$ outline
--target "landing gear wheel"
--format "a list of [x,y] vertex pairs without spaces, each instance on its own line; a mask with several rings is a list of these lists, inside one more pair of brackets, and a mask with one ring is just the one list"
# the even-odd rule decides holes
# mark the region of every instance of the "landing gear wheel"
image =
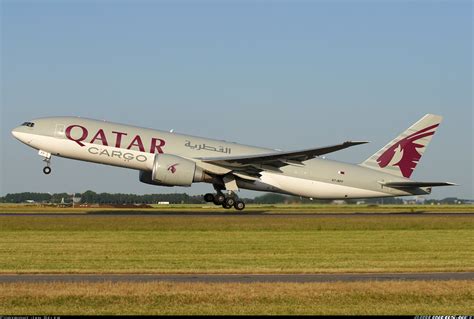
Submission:
[[245,203],[242,201],[236,201],[234,205],[234,207],[235,209],[240,211],[244,209],[245,207]]
[[51,173],[51,168],[48,166],[47,166],[43,168],[43,173],[47,175]]
[[219,194],[219,193],[215,195],[214,196],[214,201],[213,201],[215,205],[221,205],[223,204],[225,200],[225,196],[223,194]]
[[226,197],[223,205],[231,207],[234,206],[235,202],[235,199],[231,197]]
[[204,200],[207,202],[214,202],[215,197],[214,194],[210,193],[208,193],[204,195]]
[[222,208],[229,209],[233,207],[225,204],[225,203],[221,205],[224,207]]

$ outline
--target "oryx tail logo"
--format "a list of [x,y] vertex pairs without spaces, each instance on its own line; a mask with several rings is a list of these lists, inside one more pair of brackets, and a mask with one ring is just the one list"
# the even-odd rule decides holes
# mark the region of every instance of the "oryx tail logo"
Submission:
[[169,171],[173,174],[175,173],[177,169],[176,168],[177,165],[179,165],[179,163],[175,163],[175,164],[169,166],[167,169]]
[[403,176],[409,178],[411,175],[422,155],[418,150],[424,148],[427,143],[421,144],[415,142],[425,137],[434,135],[435,131],[439,124],[436,124],[425,128],[405,137],[394,144],[390,147],[377,159],[378,165],[382,168],[389,166],[398,166]]

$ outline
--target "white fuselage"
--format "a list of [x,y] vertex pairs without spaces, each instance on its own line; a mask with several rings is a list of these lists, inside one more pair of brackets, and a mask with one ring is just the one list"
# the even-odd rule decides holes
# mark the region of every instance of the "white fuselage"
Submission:
[[[226,174],[225,168],[202,162],[200,158],[263,154],[276,151],[269,149],[250,146],[234,143],[120,124],[73,117],[53,117],[33,120],[34,127],[21,126],[11,132],[16,138],[31,147],[56,156],[97,163],[122,167],[143,171],[152,171],[155,156],[161,154],[171,154],[195,161],[197,165],[206,171],[216,174]],[[303,166],[288,165],[281,168],[280,172],[264,170],[258,178],[237,180],[238,188],[283,193],[312,198],[329,199],[364,198],[411,195],[415,193],[398,189],[385,187],[380,183],[390,181],[406,181],[407,179],[384,173],[358,165],[349,164],[320,158],[316,158],[304,162]],[[416,194],[426,194],[426,191],[418,190]]]

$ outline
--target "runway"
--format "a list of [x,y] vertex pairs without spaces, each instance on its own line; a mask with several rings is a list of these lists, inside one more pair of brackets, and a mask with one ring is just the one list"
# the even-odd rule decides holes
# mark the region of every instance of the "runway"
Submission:
[[199,282],[208,283],[261,283],[265,282],[310,283],[339,282],[387,281],[438,281],[461,280],[474,280],[474,272],[445,272],[441,273],[354,273],[350,274],[346,273],[336,274],[0,274],[0,283],[10,283],[27,282],[31,283],[40,282],[147,282],[154,282],[161,281],[168,282],[195,283]]

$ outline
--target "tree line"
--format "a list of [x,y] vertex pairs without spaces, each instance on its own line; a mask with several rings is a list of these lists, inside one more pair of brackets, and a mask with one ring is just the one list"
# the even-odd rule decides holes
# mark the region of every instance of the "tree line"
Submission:
[[[110,204],[115,205],[138,204],[156,204],[160,202],[168,202],[171,204],[204,204],[203,195],[189,195],[185,193],[159,194],[147,194],[143,195],[116,193],[99,193],[89,190],[83,193],[67,194],[69,193],[36,193],[32,192],[10,193],[0,198],[0,203],[25,203],[29,202],[42,203],[51,203],[56,204],[63,203],[71,203],[74,196],[76,203],[91,204]],[[242,199],[249,204],[308,204],[331,203],[331,200],[313,200],[292,196],[270,193],[252,198]],[[385,198],[383,199],[366,199],[363,203],[370,204],[403,204],[403,198]],[[426,204],[457,204],[469,202],[468,201],[452,197],[439,200],[430,199],[423,202]],[[355,204],[359,200],[346,200],[345,202],[349,204]]]
[[10,193],[0,198],[0,202],[5,203],[24,203],[28,202],[45,203],[71,203],[74,197],[76,202],[88,204],[155,204],[159,202],[168,202],[174,204],[195,204],[204,203],[202,196],[191,196],[185,193],[163,194],[148,194],[144,195],[115,193],[97,193],[89,190],[83,193],[70,194],[66,193],[34,193],[30,192],[18,193]]

